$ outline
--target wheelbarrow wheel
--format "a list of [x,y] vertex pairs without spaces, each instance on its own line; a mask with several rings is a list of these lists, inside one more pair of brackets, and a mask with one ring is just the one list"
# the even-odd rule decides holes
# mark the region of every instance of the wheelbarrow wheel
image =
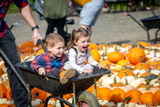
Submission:
[[76,103],[77,107],[100,107],[100,105],[97,99],[93,94],[88,91],[82,91],[78,93],[77,92],[76,99]]

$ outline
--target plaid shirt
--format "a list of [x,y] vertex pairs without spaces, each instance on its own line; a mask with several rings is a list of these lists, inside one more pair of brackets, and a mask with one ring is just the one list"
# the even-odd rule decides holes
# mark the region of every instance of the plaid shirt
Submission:
[[6,32],[8,28],[8,26],[4,20],[4,18],[7,12],[12,1],[16,4],[16,6],[20,8],[23,7],[24,7],[28,5],[28,1],[26,0],[0,0],[0,37],[1,39]]
[[63,54],[62,57],[58,58],[55,59],[50,53],[48,50],[47,52],[38,56],[32,61],[31,65],[30,65],[32,69],[37,71],[38,73],[38,68],[40,67],[44,67],[45,69],[45,73],[47,74],[51,74],[51,71],[52,73],[55,69],[59,68],[57,69],[62,69],[65,61],[66,61],[66,56],[67,55]]

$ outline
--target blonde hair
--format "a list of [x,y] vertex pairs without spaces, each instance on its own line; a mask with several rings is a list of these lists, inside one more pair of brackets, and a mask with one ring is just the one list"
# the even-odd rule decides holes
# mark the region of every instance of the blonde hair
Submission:
[[74,40],[75,41],[77,42],[78,41],[80,36],[85,37],[89,36],[89,32],[88,34],[89,30],[88,28],[79,28],[77,29],[73,29],[72,32],[70,39],[67,45],[68,49],[72,48],[74,46],[75,46]]
[[50,46],[50,47],[54,47],[55,45],[56,44],[60,42],[65,42],[63,38],[63,37],[58,34],[52,33],[51,33],[47,35],[45,41],[47,47]]

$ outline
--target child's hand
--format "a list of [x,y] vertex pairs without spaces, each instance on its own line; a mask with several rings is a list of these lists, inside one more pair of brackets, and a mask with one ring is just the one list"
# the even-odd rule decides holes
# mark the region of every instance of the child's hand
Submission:
[[91,73],[93,72],[92,69],[87,69],[83,70],[83,73],[93,74]]
[[38,68],[39,75],[45,75],[45,69],[43,67],[39,67],[41,68]]
[[100,69],[105,67],[103,66],[99,63],[97,65],[99,68]]

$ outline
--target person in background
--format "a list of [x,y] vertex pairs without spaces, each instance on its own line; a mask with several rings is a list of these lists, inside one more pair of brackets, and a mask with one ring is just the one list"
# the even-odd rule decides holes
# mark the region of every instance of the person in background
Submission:
[[[90,30],[89,35],[93,34],[92,33],[92,26],[94,26],[100,14],[104,4],[104,1],[102,0],[70,0],[72,1],[69,11],[69,15],[72,15],[77,9],[77,5],[83,6],[82,7],[82,9],[80,13],[80,23],[79,21],[80,27],[84,28],[88,28],[90,29],[89,32]],[[68,3],[69,5],[69,0]]]
[[43,54],[40,55],[35,58],[32,62],[30,66],[31,66],[31,68],[39,73],[39,75],[44,75],[46,74],[53,75],[58,78],[60,78],[60,82],[63,84],[67,83],[69,79],[74,77],[75,73],[75,70],[73,69],[64,70],[63,67],[64,63],[66,60],[66,55],[64,53],[65,43],[63,37],[60,36],[60,35],[53,33],[49,33],[51,34],[48,34],[45,41],[46,45],[48,51]]
[[[77,28],[79,29],[74,29],[72,32],[71,37],[67,45],[69,50],[68,51],[67,56],[68,60],[65,63],[63,68],[67,70],[68,69],[72,68],[76,70],[78,73],[77,77],[78,76],[83,75],[87,76],[88,75],[92,75],[93,73],[93,67],[92,65],[98,66],[100,68],[98,69],[103,68],[105,68],[102,65],[94,60],[89,49],[88,48],[90,44],[90,36],[88,32],[89,32],[89,29],[85,28]],[[88,62],[88,64],[86,64],[86,59]]]
[[44,39],[45,41],[46,36],[49,34],[54,32],[54,28],[56,27],[57,29],[57,33],[60,35],[66,40],[67,37],[66,36],[65,37],[66,33],[64,30],[65,22],[66,22],[66,18],[68,15],[68,11],[67,0],[44,0],[43,9],[44,13],[43,15],[48,25],[47,27],[46,34]]
[[[20,13],[24,19],[28,24],[31,28],[32,33],[33,31],[33,36],[32,38],[35,44],[36,44],[38,39],[42,40],[42,37],[39,32],[39,28],[34,19],[31,12],[30,7],[27,0],[0,0],[0,47],[4,52],[14,66],[18,63],[22,62],[21,61],[17,51],[15,40],[15,38],[11,31],[10,30],[4,19],[7,12],[12,2],[16,3],[15,4],[19,9]],[[25,88],[18,79],[14,73],[9,67],[8,65],[4,65],[7,67],[7,72],[11,89],[12,91],[12,96],[14,100],[16,107],[28,107],[28,94],[26,89]],[[17,71],[20,75],[20,73],[17,68]]]

